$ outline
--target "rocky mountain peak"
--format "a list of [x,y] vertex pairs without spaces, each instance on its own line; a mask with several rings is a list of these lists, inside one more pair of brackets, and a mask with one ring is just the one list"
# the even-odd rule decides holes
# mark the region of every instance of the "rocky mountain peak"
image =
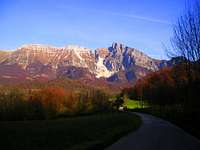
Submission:
[[114,56],[116,53],[120,54],[118,53],[123,53],[126,48],[126,46],[125,45],[121,43],[113,42],[111,47],[108,48],[109,52],[113,54]]
[[114,49],[119,50],[123,50],[125,47],[125,45],[121,43],[115,42],[113,42],[112,47]]
[[[56,47],[48,45],[36,44],[31,44],[20,46],[17,50],[10,53],[0,53],[0,79],[7,75],[11,76],[17,72],[20,77],[23,72],[23,76],[29,79],[42,78],[54,79],[60,76],[64,76],[72,78],[75,76],[78,78],[80,74],[92,77],[101,78],[105,78],[109,81],[127,80],[131,81],[141,77],[145,75],[149,72],[155,71],[165,66],[173,65],[173,63],[166,61],[162,61],[154,59],[148,56],[142,52],[134,48],[131,48],[123,44],[114,42],[110,47],[106,48],[98,48],[94,51],[91,49],[83,47],[76,45],[69,45],[62,47]],[[5,72],[5,68],[7,69]]]

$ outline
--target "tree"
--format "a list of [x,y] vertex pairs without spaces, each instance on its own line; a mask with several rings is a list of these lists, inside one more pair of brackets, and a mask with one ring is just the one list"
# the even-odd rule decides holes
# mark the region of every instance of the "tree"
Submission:
[[174,25],[173,30],[173,37],[171,38],[171,42],[173,49],[173,51],[169,52],[170,54],[177,56],[181,56],[186,60],[184,61],[185,65],[187,74],[188,84],[186,87],[187,88],[185,94],[186,99],[185,100],[185,104],[187,105],[191,104],[192,101],[199,103],[197,100],[200,98],[200,94],[199,96],[198,92],[200,89],[200,84],[199,86],[200,80],[199,78],[200,74],[200,4],[197,0],[193,6],[194,7],[188,8],[186,9],[185,13],[182,14],[178,19],[176,24]]
[[121,95],[117,95],[116,100],[115,100],[113,105],[115,106],[118,111],[119,109],[119,107],[122,106],[123,102],[124,104],[124,100],[122,96]]
[[47,117],[51,117],[57,115],[58,113],[62,113],[64,110],[66,98],[66,94],[64,89],[59,87],[49,87],[45,88],[41,90],[39,95],[40,95],[41,102],[46,111],[46,113]]
[[18,88],[12,88],[12,89],[1,91],[0,96],[0,119],[5,120],[24,120],[26,118],[27,106],[25,99],[25,95],[23,90],[21,90]]
[[177,23],[174,25],[173,30],[173,37],[171,38],[171,42],[173,47],[172,55],[173,54],[177,56],[181,56],[186,59],[193,62],[198,61],[199,64],[200,62],[200,18],[200,4],[197,2],[196,2],[193,8],[191,8],[187,9],[183,15],[179,17]]

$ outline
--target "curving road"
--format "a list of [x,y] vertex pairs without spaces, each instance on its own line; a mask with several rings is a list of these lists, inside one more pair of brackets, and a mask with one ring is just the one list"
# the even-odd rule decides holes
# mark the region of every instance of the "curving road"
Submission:
[[107,150],[200,150],[200,141],[195,138],[169,122],[155,117],[150,115],[139,113],[135,113],[138,115],[142,118],[143,122],[143,123],[140,128],[136,131],[132,133],[131,133],[127,136],[122,138],[118,141],[106,149]]

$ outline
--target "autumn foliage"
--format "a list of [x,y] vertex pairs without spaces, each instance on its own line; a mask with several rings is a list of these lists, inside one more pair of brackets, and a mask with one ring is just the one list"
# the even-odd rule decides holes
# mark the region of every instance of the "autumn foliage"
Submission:
[[53,118],[61,116],[71,116],[76,115],[85,114],[108,110],[110,108],[110,104],[108,100],[108,97],[103,91],[94,89],[83,89],[79,91],[77,90],[75,91],[67,90],[61,87],[52,86],[40,89],[23,89],[15,88],[3,90],[3,88],[0,93],[0,120],[25,120],[40,119],[44,119]]
[[152,73],[145,77],[137,81],[133,88],[128,89],[124,89],[123,92],[128,94],[128,95],[131,99],[140,100],[147,100],[150,104],[155,105],[165,106],[168,105],[180,104],[184,107],[196,107],[200,108],[200,95],[198,91],[200,90],[200,75],[196,70],[192,73],[190,78],[189,79],[187,69],[185,64],[181,64],[175,66],[171,68],[165,68],[159,71]]

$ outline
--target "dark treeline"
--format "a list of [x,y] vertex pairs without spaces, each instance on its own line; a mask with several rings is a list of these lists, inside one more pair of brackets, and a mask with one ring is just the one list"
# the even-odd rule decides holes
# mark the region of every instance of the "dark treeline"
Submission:
[[133,88],[129,89],[124,89],[124,93],[125,93],[132,99],[139,100],[144,101],[142,100],[148,101],[148,103],[152,105],[156,105],[164,108],[164,106],[171,105],[176,105],[176,104],[180,106],[184,109],[190,109],[190,108],[194,110],[200,108],[200,92],[199,94],[200,86],[200,73],[194,70],[192,74],[190,74],[190,80],[188,77],[186,66],[186,64],[182,63],[184,64],[177,65],[171,68],[165,68],[159,71],[152,73],[147,76],[143,78],[138,80]]
[[6,89],[2,88],[0,91],[0,120],[24,120],[45,119],[49,119],[61,116],[72,116],[92,113],[97,112],[111,110],[111,103],[109,102],[109,98],[103,91],[94,89],[89,89],[73,91],[67,90],[63,88],[59,87],[51,86],[53,87],[49,87],[40,89],[24,89],[18,88]]

